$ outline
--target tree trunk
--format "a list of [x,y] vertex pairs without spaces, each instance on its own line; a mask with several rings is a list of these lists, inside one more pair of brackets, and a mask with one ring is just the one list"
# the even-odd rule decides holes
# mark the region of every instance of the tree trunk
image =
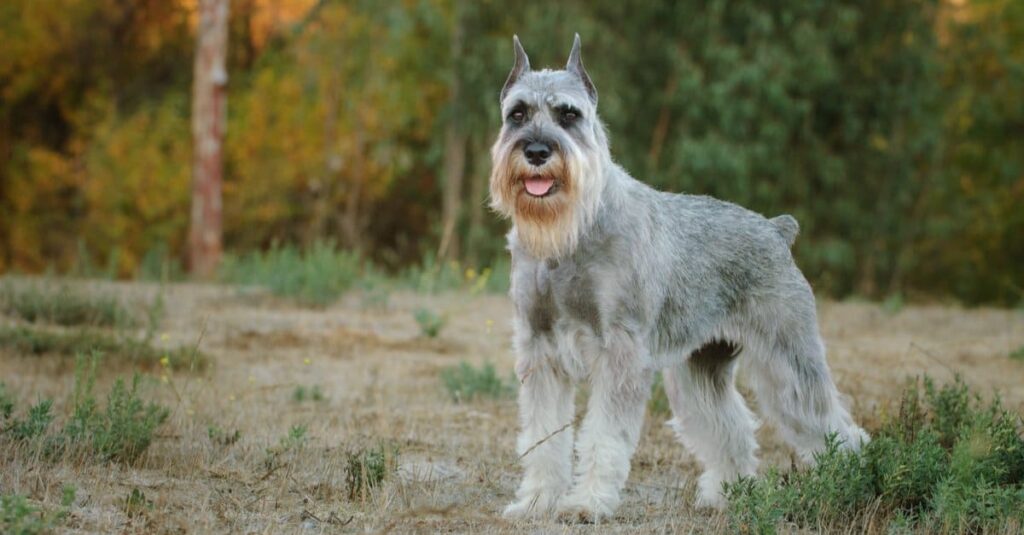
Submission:
[[214,274],[219,264],[222,251],[222,214],[221,185],[223,165],[223,141],[226,119],[226,89],[227,81],[226,58],[229,0],[199,0],[199,16],[194,71],[192,113],[193,155],[193,174],[191,220],[189,239],[189,261],[192,274],[200,278],[209,278]]
[[437,256],[439,260],[459,257],[459,241],[456,229],[462,206],[462,198],[461,194],[465,171],[466,147],[466,139],[461,116],[461,84],[459,66],[463,45],[463,24],[459,2],[456,2],[455,7],[453,32],[450,51],[452,68],[449,101],[449,116],[445,131],[445,147],[443,165],[442,234]]

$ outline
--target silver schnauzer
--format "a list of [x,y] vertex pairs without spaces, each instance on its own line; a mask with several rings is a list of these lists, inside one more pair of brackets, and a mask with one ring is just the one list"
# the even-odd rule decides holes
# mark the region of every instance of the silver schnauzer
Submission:
[[[606,131],[597,114],[598,94],[582,63],[577,34],[565,69],[533,71],[518,38],[514,38],[515,64],[500,94],[503,127],[492,150],[493,168],[490,183],[492,207],[515,223],[507,238],[512,258],[511,296],[515,305],[515,333],[521,433],[517,442],[525,474],[506,516],[517,517],[555,512],[566,518],[594,521],[611,516],[617,508],[638,441],[655,370],[663,369],[665,389],[675,418],[668,422],[705,469],[699,480],[698,505],[723,507],[723,483],[756,474],[756,419],[733,384],[738,360],[750,368],[749,380],[761,406],[787,442],[808,462],[825,447],[826,435],[835,434],[843,447],[855,449],[870,439],[845,409],[830,375],[818,327],[814,295],[789,251],[799,229],[796,220],[787,214],[769,220],[740,206],[707,197],[659,192],[631,177],[611,159]],[[590,387],[588,405],[573,448],[574,384],[585,381]]]

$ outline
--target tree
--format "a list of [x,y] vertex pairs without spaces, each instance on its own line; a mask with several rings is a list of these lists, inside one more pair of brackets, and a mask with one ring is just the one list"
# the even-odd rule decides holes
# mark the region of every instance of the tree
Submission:
[[193,156],[193,180],[189,253],[190,267],[193,274],[202,278],[208,278],[214,273],[219,263],[222,251],[222,211],[221,186],[223,167],[223,142],[226,120],[226,89],[227,81],[226,58],[229,0],[199,0],[199,20],[194,68],[192,127],[194,147]]

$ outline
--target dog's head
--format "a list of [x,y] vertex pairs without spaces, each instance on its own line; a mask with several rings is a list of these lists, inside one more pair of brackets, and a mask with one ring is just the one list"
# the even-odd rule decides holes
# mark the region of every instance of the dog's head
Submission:
[[580,50],[580,37],[576,35],[565,70],[531,70],[528,57],[518,38],[514,37],[515,63],[501,92],[502,129],[492,149],[493,166],[490,181],[491,207],[500,213],[515,220],[517,239],[537,257],[557,257],[572,250],[583,227],[589,223],[597,207],[604,184],[603,163],[609,160],[607,138],[596,111],[597,91],[583,65]]

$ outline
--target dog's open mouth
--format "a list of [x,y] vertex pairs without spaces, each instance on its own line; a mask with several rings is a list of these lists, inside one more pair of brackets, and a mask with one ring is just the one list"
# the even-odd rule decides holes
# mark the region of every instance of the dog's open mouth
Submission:
[[534,175],[524,179],[524,183],[525,191],[530,195],[534,197],[545,197],[552,194],[557,191],[557,183],[555,179],[547,176],[539,175]]

